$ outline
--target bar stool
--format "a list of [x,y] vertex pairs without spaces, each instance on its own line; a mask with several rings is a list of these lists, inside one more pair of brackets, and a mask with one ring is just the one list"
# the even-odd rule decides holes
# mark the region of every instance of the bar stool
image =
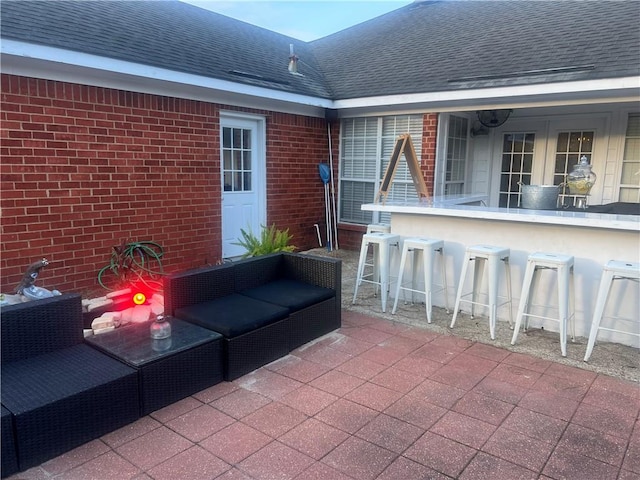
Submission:
[[[539,252],[535,252],[528,256],[518,311],[511,344],[515,345],[523,318],[525,319],[524,326],[525,332],[528,327],[530,317],[559,321],[561,350],[562,356],[566,356],[567,322],[570,321],[572,326],[572,342],[575,337],[574,313],[570,306],[574,293],[573,273],[574,257],[569,255]],[[540,270],[555,270],[557,274],[558,302],[558,318],[549,317],[528,313],[531,304],[530,300],[535,289],[537,277]]]
[[[604,266],[595,306],[587,348],[584,360],[586,363],[591,355],[596,341],[599,330],[604,330],[632,335],[640,337],[640,333],[619,330],[600,326],[612,285],[614,280],[629,280],[636,282],[640,282],[640,263],[628,262],[611,260]],[[614,317],[620,320],[638,321],[638,316],[633,320]]]
[[[444,291],[445,299],[445,306],[448,313],[449,311],[448,307],[446,273],[444,254],[444,244],[443,240],[422,238],[406,238],[403,242],[403,246],[402,251],[394,303],[392,311],[392,315],[396,313],[399,298],[401,290],[405,292],[408,291],[412,292],[412,303],[414,293],[424,293],[427,322],[431,324],[432,318],[432,294]],[[411,287],[405,287],[402,283],[407,256],[409,252],[413,252],[413,263],[411,273]],[[437,290],[433,290],[433,269],[436,253],[439,254],[441,270],[441,275],[442,283]],[[420,254],[422,255],[424,275],[424,290],[420,290],[416,289],[416,275],[418,271]]]
[[[386,305],[390,281],[390,266],[391,246],[398,246],[400,240],[400,236],[395,234],[375,232],[363,235],[353,298],[353,302],[355,305],[358,289],[362,282],[372,283],[380,287],[381,295],[382,311],[386,313]],[[365,267],[372,265],[367,263],[367,253],[370,245],[374,246],[374,252],[373,271],[370,273],[365,273]]]
[[[372,246],[372,255],[371,262],[367,261],[364,267],[372,267],[373,271],[373,279],[375,282],[379,282],[379,269],[377,264],[378,252],[377,254],[378,246],[375,242]],[[390,224],[378,223],[376,224],[369,224],[367,227],[367,234],[372,233],[390,233]],[[377,285],[375,293],[377,294]]]
[[[501,247],[484,245],[475,245],[466,247],[465,255],[466,260],[463,266],[454,308],[454,313],[450,328],[454,327],[461,302],[471,303],[471,315],[473,319],[475,305],[481,305],[489,308],[490,339],[495,339],[495,330],[497,314],[497,309],[501,306],[509,304],[509,324],[512,325],[512,310],[511,276],[509,260],[510,249]],[[498,269],[500,262],[504,262],[507,292],[506,300],[498,304],[499,273]],[[485,263],[488,264],[488,298],[487,303],[478,302],[478,297],[483,275]],[[471,292],[463,293],[467,271],[474,264],[474,271],[473,286]],[[464,297],[472,296],[471,300]]]

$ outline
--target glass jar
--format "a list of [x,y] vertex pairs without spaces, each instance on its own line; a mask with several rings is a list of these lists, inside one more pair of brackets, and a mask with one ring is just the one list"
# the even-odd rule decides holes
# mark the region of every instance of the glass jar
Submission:
[[150,327],[150,335],[152,339],[156,340],[160,340],[168,338],[171,336],[171,325],[166,316],[162,315],[158,315],[152,323]]
[[588,195],[596,180],[596,174],[593,172],[586,156],[582,156],[579,163],[574,166],[571,172],[567,174],[567,184],[570,194],[575,195]]

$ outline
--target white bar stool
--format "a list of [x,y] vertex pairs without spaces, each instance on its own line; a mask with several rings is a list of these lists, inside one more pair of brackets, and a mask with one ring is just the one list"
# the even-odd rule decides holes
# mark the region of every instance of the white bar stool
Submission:
[[[447,295],[447,291],[446,272],[444,254],[444,241],[436,239],[416,238],[404,238],[394,303],[392,313],[396,313],[399,298],[401,290],[405,292],[408,291],[412,292],[412,304],[413,302],[413,293],[424,293],[427,322],[431,324],[432,318],[432,294],[444,291],[445,297],[445,307],[449,313]],[[402,282],[407,256],[409,252],[413,252],[413,262],[411,274],[411,287],[405,287]],[[437,290],[433,290],[433,270],[436,252],[439,254],[441,270],[441,277],[442,283]],[[420,290],[416,289],[416,276],[419,266],[420,254],[422,254],[424,277],[424,290]]]
[[[373,279],[375,282],[379,282],[379,269],[377,263],[378,254],[377,252],[378,248],[378,244],[373,244],[372,247],[373,252],[371,262],[367,261],[365,268],[368,267],[373,267]],[[366,234],[373,233],[390,233],[390,228],[391,228],[389,224],[378,223],[376,224],[368,224]],[[377,292],[377,286],[376,288],[376,294]]]
[[[475,245],[466,247],[465,255],[466,259],[463,266],[454,308],[454,313],[450,328],[454,327],[461,302],[471,303],[471,317],[474,318],[474,305],[481,305],[489,308],[490,339],[495,339],[495,330],[497,314],[497,309],[501,306],[509,304],[509,324],[512,325],[512,305],[511,276],[509,260],[510,250],[502,247],[483,245]],[[507,292],[506,300],[498,304],[499,270],[499,263],[504,262]],[[488,263],[488,298],[487,303],[478,302],[478,297],[483,275],[485,263]],[[463,293],[467,271],[474,264],[474,271],[473,286],[471,292]],[[464,298],[472,295],[471,300]]]
[[[380,287],[381,293],[382,311],[386,313],[386,305],[390,281],[390,274],[391,246],[398,246],[400,240],[400,236],[395,234],[375,232],[363,235],[353,298],[353,302],[355,305],[358,290],[362,282],[372,283]],[[367,253],[370,245],[374,246],[374,254],[373,271],[370,273],[365,273],[365,267],[371,265],[367,263]]]
[[[514,345],[517,339],[520,327],[524,318],[524,330],[528,329],[529,317],[559,321],[561,350],[562,356],[566,356],[567,330],[567,322],[570,321],[572,326],[572,342],[575,337],[574,313],[570,306],[574,293],[573,271],[574,263],[574,257],[569,255],[539,252],[535,252],[528,256],[518,311],[511,344]],[[529,308],[532,304],[530,300],[535,289],[537,276],[540,270],[555,270],[557,274],[558,302],[558,318],[536,315],[528,313]]]
[[[635,282],[640,282],[640,263],[628,262],[611,260],[604,266],[595,306],[587,348],[584,360],[586,363],[591,355],[596,341],[599,330],[604,330],[632,335],[640,337],[640,333],[626,331],[600,326],[612,285],[614,280],[629,280]],[[625,319],[614,317],[620,320],[625,320],[638,322],[638,316],[634,319]]]

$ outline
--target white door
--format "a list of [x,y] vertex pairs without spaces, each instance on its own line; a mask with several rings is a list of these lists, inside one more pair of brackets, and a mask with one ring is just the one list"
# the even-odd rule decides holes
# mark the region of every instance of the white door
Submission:
[[[603,173],[606,157],[608,132],[606,132],[607,121],[604,117],[578,118],[550,121],[547,151],[547,158],[553,160],[552,165],[548,162],[543,177],[544,182],[550,184],[560,184],[566,181],[566,174],[570,172],[583,156],[587,157],[588,162],[592,165],[594,171]],[[602,189],[604,174],[598,183],[597,179],[595,185],[591,192],[589,203],[596,204],[600,203],[602,196]],[[573,200],[568,191],[562,190],[563,204],[571,205]]]
[[234,244],[241,238],[241,229],[259,236],[266,217],[265,185],[266,181],[264,125],[263,119],[229,115],[221,115],[221,167],[222,189],[222,258],[235,258],[246,252],[245,248]]

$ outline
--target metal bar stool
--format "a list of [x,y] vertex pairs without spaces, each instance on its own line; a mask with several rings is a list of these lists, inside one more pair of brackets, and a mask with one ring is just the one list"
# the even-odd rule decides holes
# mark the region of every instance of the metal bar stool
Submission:
[[[628,262],[611,260],[604,266],[595,306],[587,348],[584,361],[587,362],[591,355],[596,341],[599,330],[603,330],[632,335],[640,337],[640,333],[625,331],[607,327],[600,326],[604,312],[614,280],[628,280],[638,283],[640,280],[640,263]],[[634,319],[626,319],[618,317],[611,317],[621,320],[638,322],[638,316]],[[636,288],[636,296],[639,294]]]
[[[465,264],[463,265],[454,309],[454,313],[450,328],[454,327],[461,302],[471,303],[471,315],[473,319],[476,304],[489,308],[490,339],[495,339],[495,331],[497,315],[497,309],[501,306],[509,304],[509,324],[512,325],[512,305],[511,276],[509,260],[510,250],[502,247],[483,245],[475,245],[466,247],[465,256]],[[498,303],[500,297],[498,293],[499,283],[499,265],[502,261],[505,267],[507,294],[504,302]],[[488,296],[487,303],[478,302],[479,293],[483,277],[485,263],[488,264]],[[467,271],[473,265],[474,269],[473,286],[471,292],[463,293]],[[467,299],[468,295],[472,297],[471,300]]]
[[[567,330],[567,323],[571,321],[572,331],[572,342],[575,337],[574,311],[570,304],[574,295],[573,269],[574,265],[574,257],[569,255],[539,252],[535,252],[528,256],[518,311],[511,344],[514,345],[517,339],[520,327],[524,318],[524,330],[528,329],[529,317],[559,321],[561,352],[563,357],[566,356]],[[531,305],[531,299],[535,289],[540,270],[553,270],[557,272],[558,305],[558,318],[556,318],[528,313]]]
[[[448,298],[444,252],[444,243],[442,240],[421,238],[407,238],[404,239],[393,308],[392,314],[396,313],[399,298],[401,290],[404,292],[408,291],[412,292],[412,304],[413,302],[413,293],[421,293],[425,294],[425,303],[427,322],[431,324],[432,318],[432,294],[444,291],[445,305],[447,312],[449,311],[448,306]],[[407,287],[402,283],[407,256],[409,252],[413,252],[413,263],[411,273],[411,288]],[[433,290],[433,270],[436,252],[439,254],[441,270],[441,277],[442,283],[437,290]],[[420,254],[422,255],[424,275],[424,290],[418,290],[416,287],[417,274],[419,266]]]
[[[372,248],[373,252],[372,253],[371,262],[367,261],[364,268],[372,267],[373,271],[373,278],[374,282],[379,282],[379,269],[377,264],[378,252],[378,243],[373,243]],[[367,227],[367,234],[372,233],[390,233],[390,224],[378,223],[376,224],[369,224]],[[375,292],[377,295],[377,285]]]
[[[371,283],[380,287],[381,295],[382,311],[386,313],[386,305],[390,282],[390,266],[391,246],[398,246],[400,240],[400,236],[395,234],[375,232],[363,235],[353,298],[353,302],[355,305],[358,290],[360,285],[364,282]],[[371,265],[367,263],[367,254],[370,245],[375,246],[374,251],[373,271],[369,273],[365,272],[365,267]]]

